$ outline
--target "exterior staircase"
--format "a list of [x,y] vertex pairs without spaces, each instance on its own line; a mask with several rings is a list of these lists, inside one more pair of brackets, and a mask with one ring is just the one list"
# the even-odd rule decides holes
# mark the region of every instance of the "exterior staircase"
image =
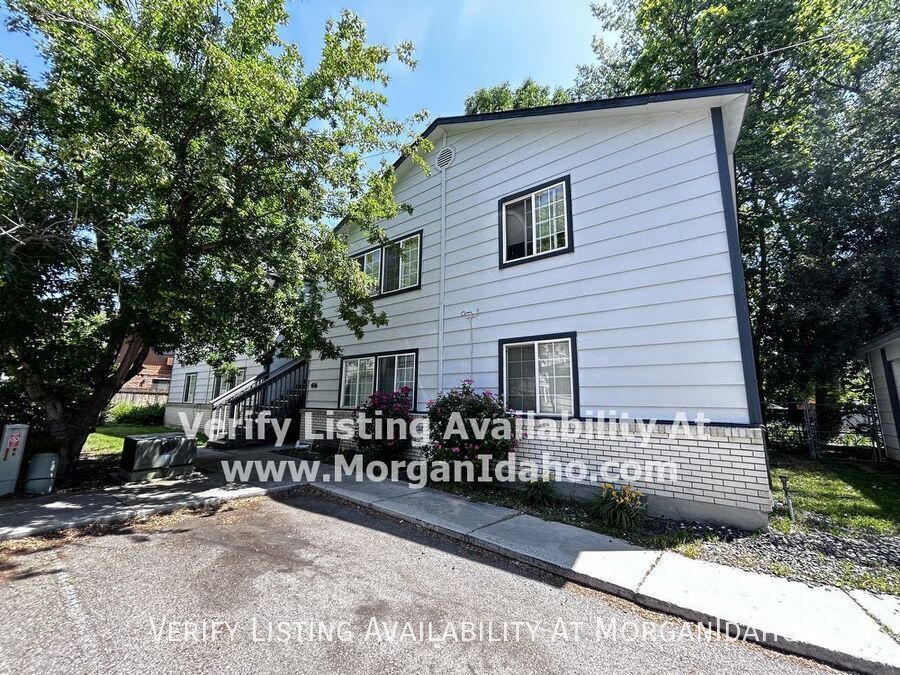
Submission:
[[[260,414],[269,411],[268,419],[283,422],[288,418],[295,419],[294,424],[299,424],[298,412],[304,407],[306,394],[308,363],[304,360],[298,360],[270,373],[264,373],[251,379],[213,399],[211,416],[216,431],[206,444],[210,447],[227,448],[243,447],[248,443],[264,442],[267,438],[258,438],[257,420]],[[266,424],[267,431],[272,431],[271,423]],[[253,425],[249,431],[246,425]]]

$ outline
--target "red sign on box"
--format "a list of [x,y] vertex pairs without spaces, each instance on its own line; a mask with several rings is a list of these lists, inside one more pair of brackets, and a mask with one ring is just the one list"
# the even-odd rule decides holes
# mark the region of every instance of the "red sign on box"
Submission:
[[20,442],[20,432],[14,432],[9,435],[7,446],[4,452],[3,461],[7,460],[10,454],[15,455]]

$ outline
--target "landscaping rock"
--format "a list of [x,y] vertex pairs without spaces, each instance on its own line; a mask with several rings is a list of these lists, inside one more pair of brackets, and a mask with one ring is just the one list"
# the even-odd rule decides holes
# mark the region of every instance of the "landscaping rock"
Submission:
[[675,534],[692,544],[692,554],[704,560],[770,574],[815,585],[833,585],[850,588],[863,586],[875,590],[900,594],[900,537],[881,534],[863,535],[837,534],[838,529],[828,517],[810,513],[804,522],[804,528],[785,533],[773,529],[767,532],[749,532],[726,526],[678,522],[660,518],[652,519],[645,524],[645,530],[655,534],[670,536]]

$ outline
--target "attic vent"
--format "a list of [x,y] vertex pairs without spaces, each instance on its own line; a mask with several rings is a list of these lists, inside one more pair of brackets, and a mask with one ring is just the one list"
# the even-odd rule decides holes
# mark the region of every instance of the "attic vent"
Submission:
[[445,169],[451,165],[455,156],[455,152],[453,148],[448,146],[441,149],[438,154],[435,161],[435,166],[441,170]]

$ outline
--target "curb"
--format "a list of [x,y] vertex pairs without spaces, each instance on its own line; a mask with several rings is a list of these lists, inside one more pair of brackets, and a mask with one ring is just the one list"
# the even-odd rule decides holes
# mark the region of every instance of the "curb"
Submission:
[[[873,661],[813,644],[792,640],[757,627],[711,615],[705,612],[685,607],[641,593],[640,587],[635,591],[572,570],[568,568],[473,537],[471,533],[462,533],[422,519],[398,514],[380,506],[379,502],[391,500],[387,498],[373,502],[329,491],[314,482],[308,482],[309,486],[314,488],[321,494],[366,508],[395,519],[402,520],[483,550],[564,578],[584,586],[628,600],[640,606],[674,616],[693,623],[701,623],[711,629],[788,654],[811,658],[829,665],[866,673],[898,673],[898,667],[888,663]],[[721,630],[729,627],[737,630]]]
[[729,622],[737,631],[720,630],[724,619],[706,613],[677,605],[637,592],[632,601],[644,607],[679,617],[690,622],[702,623],[711,629],[785,653],[814,659],[823,663],[852,671],[877,674],[898,672],[897,666],[865,659],[842,652],[834,651],[818,645],[789,639],[762,629],[736,622]]

